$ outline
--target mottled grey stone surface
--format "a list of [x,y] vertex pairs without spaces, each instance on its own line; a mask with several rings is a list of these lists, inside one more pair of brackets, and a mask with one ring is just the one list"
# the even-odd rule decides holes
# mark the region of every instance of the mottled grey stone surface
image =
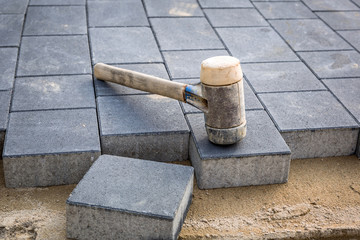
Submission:
[[360,51],[360,30],[356,30],[352,31],[338,31],[339,34],[343,37],[355,48],[359,51]]
[[86,1],[87,0],[60,0],[62,1],[56,0],[31,0],[30,3],[30,5],[85,5]]
[[89,1],[88,6],[89,22],[89,26],[148,26],[149,24],[144,9],[142,5],[141,0],[124,0],[120,1]]
[[299,53],[300,56],[306,63],[315,73],[319,78],[350,77],[360,77],[359,64],[360,66],[360,54],[355,51],[327,51],[325,52],[303,52]]
[[24,37],[22,40],[18,65],[17,76],[46,75],[69,74],[77,74],[92,73],[90,60],[90,56],[87,36],[40,36],[36,37]]
[[90,28],[90,36],[93,61],[95,63],[101,62],[108,63],[141,63],[162,62],[162,59],[153,35],[149,27],[133,27],[129,28]]
[[[211,27],[205,18],[151,18],[150,21],[152,25],[159,43],[161,50],[183,50],[206,49],[215,49],[224,48],[224,47]],[[189,36],[192,36],[190,41]]]
[[5,15],[0,15],[0,47],[7,46],[19,46],[20,42],[20,38],[23,24],[24,16],[23,14],[3,14]]
[[177,165],[106,155],[102,155],[93,165],[81,181],[70,195],[66,203],[67,231],[67,237],[79,239],[112,239],[116,238],[125,239],[177,239],[192,199],[193,181],[193,167]]
[[320,12],[316,14],[335,30],[359,30],[360,28],[360,14],[359,9],[357,9],[358,11],[351,12],[345,11],[347,12]]
[[350,45],[348,44],[332,30],[324,24],[321,20],[315,19],[302,19],[300,20],[271,20],[270,23],[284,38],[295,51],[301,51],[324,50],[337,50],[352,49]]
[[28,4],[28,0],[10,0],[12,1],[6,0],[0,0],[0,14],[5,14],[3,13],[10,14],[24,14],[26,10],[26,8]]
[[204,8],[242,8],[240,7],[252,8],[253,6],[249,0],[224,0],[220,1],[216,0],[199,0],[200,5]]
[[241,142],[231,145],[223,146],[212,144],[208,139],[204,125],[203,114],[190,114],[186,115],[189,121],[192,132],[190,139],[190,158],[196,174],[197,184],[201,189],[257,185],[283,183],[287,181],[290,163],[290,151],[288,147],[264,110],[246,111],[247,127],[247,135]]
[[18,49],[16,48],[0,48],[0,90],[9,90],[13,87],[15,71]]
[[6,130],[8,121],[8,116],[10,104],[11,96],[11,91],[0,91],[0,128],[0,132],[4,132]]
[[292,51],[286,44],[277,34],[272,28],[268,27],[258,27],[254,28],[248,27],[250,28],[221,28],[217,29],[218,32],[228,48],[231,52],[233,56],[238,58],[241,63],[248,62],[257,62],[280,61],[295,61],[299,59],[296,56]]
[[316,18],[316,14],[315,16],[303,3],[299,2],[255,2],[253,3],[266,19],[272,19],[303,18]]
[[191,16],[203,16],[203,14],[196,0],[160,0],[154,1],[150,0],[146,0],[144,1],[147,11],[149,17],[164,16],[178,16],[182,17]]
[[326,89],[323,85],[305,65],[301,62],[288,62],[286,63],[264,63],[246,64],[242,64],[242,68],[244,73],[256,92],[258,93],[263,92],[270,92],[293,91],[316,90],[324,90]]
[[333,1],[335,0],[303,0],[303,1],[311,10],[316,11],[332,11],[351,10],[358,10],[358,9],[355,4],[354,4],[349,0]]
[[175,100],[157,95],[128,95],[126,96],[98,97],[97,100],[100,126],[100,130],[102,149],[103,153],[108,154],[139,158],[160,161],[179,161],[188,159],[188,149],[189,129],[187,125],[181,109],[179,103]]
[[74,75],[72,76],[58,76],[17,78],[16,80],[11,111],[35,110],[61,109],[72,108],[96,108],[94,93],[93,84],[91,75]]

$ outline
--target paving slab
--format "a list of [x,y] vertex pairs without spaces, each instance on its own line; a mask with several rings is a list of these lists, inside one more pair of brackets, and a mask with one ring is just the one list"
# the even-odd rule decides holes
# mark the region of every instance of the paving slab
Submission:
[[90,27],[97,26],[150,26],[146,16],[141,0],[126,0],[124,1],[100,1],[88,2],[89,25]]
[[60,1],[56,0],[30,0],[30,5],[85,5],[86,1],[87,0],[64,0]]
[[26,9],[28,4],[28,0],[11,0],[13,1],[5,0],[0,0],[0,14],[25,14]]
[[299,60],[293,52],[273,29],[269,27],[258,27],[254,28],[248,27],[250,28],[218,28],[217,30],[223,40],[233,56],[239,59],[241,63],[248,62],[258,62],[281,61],[295,61]]
[[37,36],[35,37],[24,37],[23,36],[18,65],[17,76],[55,75],[68,74],[85,74],[92,73],[90,59],[88,40],[87,36]]
[[[225,47],[223,45],[208,22],[205,18],[198,17],[196,18],[154,18],[150,19],[153,28],[156,36],[159,42],[160,48],[162,50],[184,50],[207,49],[222,49]],[[191,40],[189,40],[189,36],[191,36]]]
[[291,150],[292,155],[292,159],[303,158],[310,158],[349,155],[354,154],[356,147],[359,130],[358,125],[346,110],[333,96],[329,91],[318,91],[316,92],[295,92],[279,93],[257,94],[260,98]]
[[24,111],[43,110],[75,108],[96,108],[94,93],[92,75],[74,75],[72,76],[59,76],[37,77],[32,77],[18,78],[16,79],[12,103],[11,111]]
[[149,17],[164,17],[177,16],[182,17],[199,16],[203,16],[203,14],[196,0],[162,0],[154,1],[150,0],[146,0],[144,1],[146,8]]
[[299,55],[305,62],[314,72],[319,78],[356,77],[360,77],[360,68],[359,70],[360,62],[360,54],[355,51],[326,51],[324,52],[300,52]]
[[6,135],[3,156],[4,171],[6,187],[14,188],[19,187],[32,187],[47,186],[77,183],[82,178],[93,162],[100,154],[100,147],[97,122],[95,109],[80,109],[76,110],[66,110],[15,112],[10,113],[9,123]]
[[190,159],[195,170],[196,177],[199,188],[204,189],[258,185],[282,183],[287,182],[290,163],[290,150],[265,111],[261,110],[257,111],[246,111],[247,125],[247,135],[241,142],[231,145],[223,146],[212,144],[208,139],[204,125],[203,114],[190,114],[186,115],[192,131],[192,135],[190,138]]
[[118,64],[125,63],[144,63],[161,62],[163,61],[153,35],[151,30],[147,27],[116,28],[115,28],[108,27],[110,28],[89,28],[90,35],[92,54],[92,59],[94,63],[98,63],[98,62]]
[[3,14],[5,15],[0,15],[0,47],[9,46],[18,47],[20,43],[20,38],[23,24],[24,16],[23,14]]
[[360,11],[356,11],[352,12],[347,11],[345,12],[320,12],[316,14],[332,28],[335,30],[360,30]]
[[357,6],[354,4],[349,0],[336,1],[332,0],[303,0],[304,3],[313,11],[333,11],[352,10],[358,10]]
[[87,34],[86,15],[85,6],[30,6],[28,9],[26,18],[25,22],[24,31],[23,35],[48,35],[71,34]]
[[216,0],[199,0],[199,2],[202,8],[253,8],[253,6],[249,0],[224,0],[220,1]]
[[253,3],[256,7],[266,19],[286,19],[290,18],[293,19],[300,18],[298,19],[307,18],[317,18],[315,14],[314,14],[301,2],[255,2]]
[[301,62],[286,62],[284,63],[262,63],[246,64],[242,64],[242,69],[244,73],[254,89],[256,93],[267,92],[297,91],[314,90],[327,90],[324,86],[306,66]]
[[360,51],[360,37],[359,39],[360,34],[360,30],[355,30],[351,31],[338,31],[339,34],[355,48],[359,51]]
[[99,117],[102,152],[106,154],[160,161],[180,161],[188,159],[188,152],[189,130],[178,101],[157,95],[128,95],[125,96],[98,97],[97,102]]
[[18,48],[0,48],[0,91],[3,90],[8,90],[12,89],[14,81],[16,63],[17,61]]
[[102,155],[93,165],[73,191],[66,202],[67,238],[84,239],[177,239],[191,202],[192,198],[194,172],[192,167],[135,159],[106,155]]

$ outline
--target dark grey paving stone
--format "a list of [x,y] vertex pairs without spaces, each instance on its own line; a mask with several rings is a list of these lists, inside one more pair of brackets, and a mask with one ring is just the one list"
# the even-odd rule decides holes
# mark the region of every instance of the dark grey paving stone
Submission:
[[242,7],[247,8],[252,8],[253,6],[249,0],[224,0],[220,1],[216,0],[199,0],[199,2],[203,9],[204,8],[233,8],[231,7],[240,8]]
[[339,34],[343,37],[355,48],[359,51],[360,51],[360,30],[356,30],[352,31],[338,31]]
[[328,24],[335,30],[360,30],[360,11],[352,12],[346,11],[348,12],[321,12],[317,13],[318,16]]
[[[95,87],[97,96],[110,96],[119,95],[142,94],[147,94],[146,92],[134,89],[127,87],[114,83],[103,81],[97,80],[95,77]],[[116,67],[122,68],[143,73],[165,79],[170,79],[165,68],[164,64],[124,64],[122,65],[113,65]]]
[[87,0],[60,0],[62,1],[54,0],[31,0],[30,3],[30,5],[85,5],[86,1]]
[[311,90],[327,90],[323,85],[305,65],[301,62],[288,62],[286,63],[266,63],[246,64],[242,64],[242,68],[246,77],[249,81],[257,93],[266,92],[298,91]]
[[315,19],[304,19],[300,20],[271,20],[270,22],[273,27],[278,31],[295,51],[302,51],[325,50],[338,50],[351,49],[351,46],[348,44],[332,30],[324,24],[321,20]]
[[303,0],[303,1],[311,10],[316,11],[332,11],[351,10],[358,10],[358,9],[355,4],[348,0],[337,1],[331,0]]
[[206,49],[213,49],[224,48],[224,47],[211,27],[205,18],[152,18],[150,20],[160,45],[161,50],[183,50]]
[[28,4],[28,0],[10,0],[12,1],[6,0],[0,0],[0,14],[5,14],[3,13],[10,14],[25,14],[26,9]]
[[42,110],[76,108],[96,108],[94,94],[93,83],[91,75],[75,75],[73,76],[59,76],[39,77],[17,78],[15,84],[15,88],[13,96],[11,111]]
[[192,199],[194,171],[192,167],[172,164],[168,164],[129,158],[102,155],[93,165],[71,194],[66,202],[67,228],[67,237],[79,239],[111,239],[115,236],[120,239],[176,239],[179,233]]
[[126,0],[124,1],[112,1],[90,2],[88,4],[89,26],[148,26],[149,24],[142,4],[140,0]]
[[228,52],[225,50],[207,50],[203,51],[175,51],[163,52],[164,57],[170,73],[170,78],[200,78],[201,62],[208,58],[216,56],[228,56]]
[[0,47],[7,46],[14,46],[18,47],[20,43],[20,39],[22,28],[24,18],[24,14],[6,14],[4,15],[0,15]]
[[104,154],[108,154],[145,159],[159,161],[179,161],[188,159],[188,148],[189,130],[180,107],[179,103],[175,100],[157,95],[128,95],[126,96],[98,97],[97,102],[99,116],[102,151]]
[[162,58],[150,28],[146,27],[134,27],[130,28],[90,28],[90,36],[93,61],[95,63],[101,62],[118,64],[125,63],[141,63],[162,62]]
[[348,155],[354,154],[356,147],[359,130],[358,125],[341,104],[334,98],[330,92],[324,91],[319,91],[315,92],[296,92],[280,93],[258,94],[274,121],[291,150],[293,159],[300,158],[309,158]]
[[87,32],[86,17],[85,6],[53,6],[31,7],[31,5],[28,9],[24,29],[24,35],[48,35],[71,34],[86,34]]
[[360,72],[359,68],[360,62],[360,54],[355,51],[328,51],[326,52],[303,52],[299,53],[300,56],[306,63],[315,73],[318,77],[323,78],[346,77],[360,77]]
[[236,27],[253,26],[268,26],[268,24],[262,16],[261,16],[256,9],[205,9],[204,11],[213,27],[233,27],[238,26]]
[[257,8],[263,15],[266,19],[282,19],[293,18],[317,18],[315,14],[314,14],[301,2],[254,2],[254,4]]
[[7,127],[9,110],[10,104],[11,95],[11,91],[0,91],[0,128],[0,132],[4,132],[5,131]]
[[12,89],[14,80],[16,63],[17,59],[18,48],[0,48],[0,91],[3,90],[8,90]]
[[254,28],[221,28],[217,29],[218,32],[225,43],[225,44],[229,49],[234,57],[237,57],[241,63],[248,62],[257,62],[280,61],[297,61],[298,59],[292,51],[285,43],[277,34],[272,28],[268,27],[258,27]]
[[290,163],[290,150],[265,111],[260,110],[258,111],[246,111],[247,125],[247,135],[241,142],[231,145],[224,146],[212,144],[208,139],[204,125],[203,114],[186,114],[193,134],[190,138],[190,158],[195,171],[198,186],[202,189],[244,186],[282,183],[287,182]]
[[144,1],[147,11],[149,17],[168,16],[179,16],[183,17],[190,16],[203,16],[203,14],[196,0],[162,0],[154,1],[150,0],[146,0]]

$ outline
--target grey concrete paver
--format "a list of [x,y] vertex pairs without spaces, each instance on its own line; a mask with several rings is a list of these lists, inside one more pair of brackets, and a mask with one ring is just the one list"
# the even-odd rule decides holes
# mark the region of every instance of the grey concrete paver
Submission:
[[5,14],[3,13],[10,14],[25,14],[26,9],[28,4],[28,0],[10,0],[12,1],[6,0],[0,0],[0,14]]
[[0,15],[0,47],[9,46],[14,46],[18,47],[20,43],[20,40],[22,28],[23,24],[24,16],[23,14],[6,14],[4,15]]
[[360,51],[360,30],[354,30],[352,31],[338,31],[339,34],[355,48],[359,51]]
[[3,90],[10,90],[13,86],[15,73],[15,69],[17,60],[18,49],[16,48],[0,48],[0,91]]
[[348,12],[319,12],[316,14],[332,28],[335,30],[360,30],[360,11],[356,11],[352,12],[346,11]]
[[162,0],[154,1],[150,0],[146,0],[144,1],[146,8],[149,17],[155,17],[162,16],[160,17],[173,16],[179,16],[183,17],[196,16],[203,16],[203,14],[196,0]]
[[64,0],[60,1],[56,0],[30,0],[30,5],[85,5],[86,1],[87,0]]
[[252,8],[253,6],[249,0],[224,0],[220,1],[216,0],[199,0],[199,2],[203,9],[204,8]]
[[349,0],[336,1],[332,0],[303,0],[304,3],[313,11],[333,11],[352,10],[358,10],[357,6],[354,4]]
[[302,2],[255,2],[253,3],[266,19],[283,19],[292,18],[290,19],[299,18],[317,18],[316,15],[311,12]]

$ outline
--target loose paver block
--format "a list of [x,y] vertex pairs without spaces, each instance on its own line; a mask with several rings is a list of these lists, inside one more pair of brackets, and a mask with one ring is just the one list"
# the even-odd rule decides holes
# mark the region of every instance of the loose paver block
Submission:
[[122,63],[142,63],[161,62],[163,61],[153,35],[149,27],[113,28],[112,28],[90,28],[90,36],[93,62],[98,64],[98,62],[119,64]]
[[360,11],[351,12],[347,11],[345,12],[320,12],[316,14],[335,30],[360,30]]
[[28,9],[24,29],[24,35],[48,35],[71,34],[87,34],[86,17],[85,6],[46,6],[38,7],[40,6],[32,7],[30,6]]
[[87,0],[64,0],[60,1],[56,0],[31,0],[30,3],[30,5],[85,5],[86,1]]
[[285,19],[290,18],[292,19],[297,18],[316,18],[316,15],[311,12],[305,5],[300,2],[253,2],[253,3],[263,15],[266,19]]
[[20,43],[20,39],[22,28],[24,18],[24,14],[3,14],[5,15],[0,15],[0,47],[9,46],[11,46],[18,47]]
[[335,0],[303,0],[303,1],[311,10],[316,11],[332,11],[351,10],[358,10],[357,6],[354,4],[349,0],[333,1]]
[[28,0],[10,0],[12,1],[6,0],[0,0],[0,14],[24,14],[26,10],[27,4],[28,6]]
[[188,159],[188,151],[189,129],[181,109],[179,103],[175,100],[157,95],[128,95],[126,96],[98,97],[97,100],[99,117],[102,152],[108,154],[159,161],[179,161]]
[[229,49],[233,56],[238,58],[241,63],[248,62],[257,62],[280,61],[295,61],[299,60],[297,57],[281,38],[277,34],[272,28],[268,27],[258,27],[254,28],[248,27],[250,28],[218,28],[217,30],[223,40],[225,44]]
[[190,114],[186,115],[189,121],[192,132],[190,139],[190,159],[195,170],[198,187],[202,189],[258,185],[282,183],[287,182],[290,163],[290,150],[265,111],[261,110],[246,112],[247,126],[247,135],[242,141],[232,145],[223,146],[212,144],[208,139],[204,125],[203,114]]
[[296,91],[313,90],[324,90],[326,89],[323,85],[305,65],[301,62],[287,62],[285,63],[262,63],[246,64],[242,64],[242,69],[247,78],[257,93],[266,92]]
[[17,58],[18,49],[16,48],[0,48],[0,91],[3,90],[8,90],[12,89],[14,81],[15,70]]
[[216,0],[199,0],[200,5],[204,8],[253,8],[253,6],[249,0],[224,0],[220,1]]
[[302,51],[325,50],[341,50],[352,49],[350,45],[348,44],[332,30],[324,24],[321,20],[315,19],[303,19],[299,20],[271,20],[270,22],[273,27],[278,31],[295,51]]
[[314,72],[319,78],[327,78],[356,77],[360,77],[360,72],[359,68],[360,64],[360,54],[355,51],[327,51],[323,52],[300,52],[299,55],[305,62]]
[[268,24],[262,16],[254,9],[206,9],[204,13],[208,16],[209,20],[213,27],[229,27],[262,26],[268,26]]
[[11,111],[42,110],[44,110],[74,108],[96,108],[94,94],[93,83],[91,75],[75,75],[71,76],[60,76],[38,77],[33,77],[17,78],[14,91]]
[[17,74],[17,76],[53,75],[70,74],[81,74],[92,73],[90,59],[88,40],[87,36],[38,36],[34,37],[23,37],[20,52]]
[[149,25],[141,0],[127,0],[123,1],[95,1],[93,2],[89,1],[88,6],[89,22],[89,26],[147,26]]
[[1,159],[4,142],[6,128],[7,128],[8,119],[9,109],[10,107],[11,91],[0,91],[0,135],[0,159]]
[[82,178],[93,162],[100,154],[100,147],[97,122],[95,109],[80,109],[76,110],[56,110],[42,111],[12,112],[10,115],[3,153],[3,158],[5,181],[7,187],[31,187],[70,184],[76,183]]
[[353,31],[338,31],[338,32],[341,36],[345,38],[346,42],[347,41],[355,48],[359,51],[360,51],[360,30],[355,30]]
[[349,155],[354,154],[356,147],[359,132],[358,125],[346,110],[333,96],[329,91],[318,91],[316,92],[298,92],[278,93],[258,94],[268,111],[291,150],[293,159],[300,158],[310,158]]
[[146,0],[144,1],[147,11],[149,17],[155,17],[178,16],[182,17],[195,16],[203,16],[203,14],[196,0],[160,0],[154,1],[150,0]]
[[[220,49],[224,48],[224,47],[212,28],[205,18],[151,18],[150,21],[152,25],[159,43],[161,50],[184,50],[207,49]],[[189,36],[192,36],[190,41]]]
[[192,199],[194,169],[192,167],[121,157],[102,155],[93,165],[71,194],[66,202],[67,237],[79,239],[177,239]]

